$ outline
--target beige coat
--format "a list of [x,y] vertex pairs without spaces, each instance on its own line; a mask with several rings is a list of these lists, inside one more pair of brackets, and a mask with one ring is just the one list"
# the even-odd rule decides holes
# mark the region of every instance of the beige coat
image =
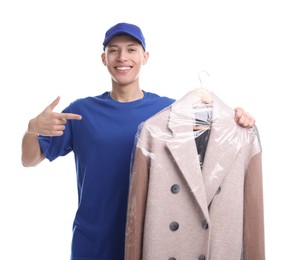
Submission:
[[172,105],[146,121],[138,135],[134,155],[127,218],[125,260],[261,260],[265,260],[261,154],[261,147],[255,129],[246,129],[239,126],[235,123],[233,110],[223,103],[218,97],[211,93],[211,98],[213,102],[213,120],[211,126],[211,133],[202,170],[199,165],[192,127],[195,117],[194,113],[200,111],[193,108],[195,103],[201,101],[201,89],[196,89],[186,95]]

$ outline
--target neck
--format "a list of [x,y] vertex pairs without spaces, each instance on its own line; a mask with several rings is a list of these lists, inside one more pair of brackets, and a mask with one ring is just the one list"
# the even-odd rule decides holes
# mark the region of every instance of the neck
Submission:
[[121,102],[129,102],[141,99],[144,97],[144,94],[142,90],[140,89],[138,89],[134,91],[127,91],[129,92],[124,91],[120,91],[113,89],[112,90],[110,93],[111,98],[114,100]]

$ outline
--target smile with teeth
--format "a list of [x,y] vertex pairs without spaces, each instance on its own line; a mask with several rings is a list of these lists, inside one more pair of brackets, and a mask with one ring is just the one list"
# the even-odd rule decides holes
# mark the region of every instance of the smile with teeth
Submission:
[[131,69],[131,67],[116,67],[117,70],[126,71]]

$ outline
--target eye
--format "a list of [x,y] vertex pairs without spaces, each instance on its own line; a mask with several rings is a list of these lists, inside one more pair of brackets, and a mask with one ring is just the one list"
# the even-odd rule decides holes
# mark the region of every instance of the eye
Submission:
[[118,49],[114,48],[110,48],[109,51],[111,53],[118,52]]
[[134,48],[129,48],[128,51],[130,52],[134,52],[138,49]]

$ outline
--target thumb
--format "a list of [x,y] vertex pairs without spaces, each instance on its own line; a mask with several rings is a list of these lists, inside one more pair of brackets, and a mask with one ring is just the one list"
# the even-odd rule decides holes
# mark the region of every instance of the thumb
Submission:
[[51,111],[53,111],[53,110],[58,104],[61,98],[59,95],[47,108],[48,109]]

